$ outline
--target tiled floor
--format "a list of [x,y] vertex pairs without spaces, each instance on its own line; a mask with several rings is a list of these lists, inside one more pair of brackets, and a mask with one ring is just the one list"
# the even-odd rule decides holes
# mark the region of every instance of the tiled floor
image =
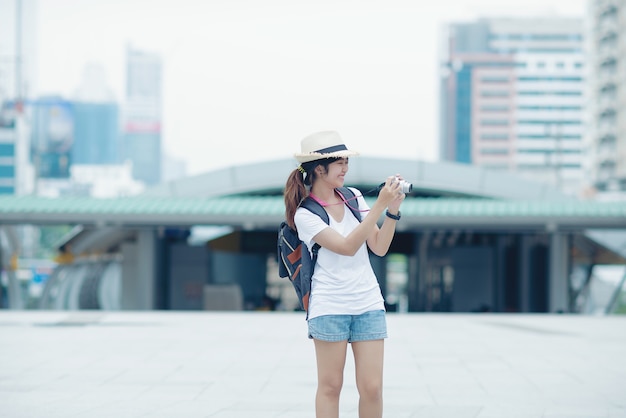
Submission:
[[[306,324],[302,313],[198,312],[79,312],[0,311],[0,417],[35,417],[186,417],[253,418],[270,417],[297,418],[314,417],[313,402],[316,383],[313,343],[306,338]],[[626,418],[626,317],[472,314],[465,315],[389,314],[388,321],[390,337],[386,342],[385,385],[385,417],[466,418]],[[354,382],[354,368],[349,355],[341,404],[341,417],[357,417],[358,396]]]

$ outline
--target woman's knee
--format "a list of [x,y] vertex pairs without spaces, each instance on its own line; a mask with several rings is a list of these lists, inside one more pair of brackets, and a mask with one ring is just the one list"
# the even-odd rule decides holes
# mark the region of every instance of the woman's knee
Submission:
[[333,397],[339,397],[342,387],[343,383],[343,379],[340,375],[335,377],[327,377],[323,379],[318,382],[318,391],[322,393],[324,396]]
[[383,392],[382,382],[377,379],[373,379],[364,381],[357,382],[357,386],[360,397],[367,399],[371,401],[377,401],[382,399],[382,390]]

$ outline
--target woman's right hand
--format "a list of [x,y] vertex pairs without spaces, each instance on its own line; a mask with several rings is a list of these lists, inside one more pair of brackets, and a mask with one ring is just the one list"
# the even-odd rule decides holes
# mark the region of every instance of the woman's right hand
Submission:
[[381,189],[378,196],[378,200],[386,206],[401,194],[401,189],[400,182],[397,181],[396,176],[389,176],[386,180],[384,185]]

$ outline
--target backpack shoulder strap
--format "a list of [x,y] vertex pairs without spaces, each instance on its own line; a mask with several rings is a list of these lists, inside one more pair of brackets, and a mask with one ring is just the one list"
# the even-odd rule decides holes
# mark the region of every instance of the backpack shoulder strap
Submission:
[[300,206],[308,210],[317,215],[327,224],[329,224],[329,219],[328,214],[324,208],[315,200],[309,197],[306,197]]
[[353,199],[355,196],[354,192],[349,188],[344,186],[336,189],[337,192],[342,196],[348,207],[359,222],[363,221],[362,220],[361,215],[358,208],[358,202],[355,200],[351,200],[357,204],[352,206],[349,199]]
[[[315,200],[309,197],[306,197],[300,206],[308,210],[317,215],[327,224],[329,224],[329,219],[328,214],[322,206]],[[313,266],[315,265],[317,258],[318,251],[322,247],[316,242],[311,249],[313,255],[312,262]]]

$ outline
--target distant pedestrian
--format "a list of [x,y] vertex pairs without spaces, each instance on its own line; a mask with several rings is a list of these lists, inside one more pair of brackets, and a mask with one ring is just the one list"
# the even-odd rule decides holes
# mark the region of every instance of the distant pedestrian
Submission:
[[[301,164],[288,177],[284,194],[287,222],[296,227],[300,239],[311,249],[315,242],[321,246],[313,276],[307,316],[309,338],[313,339],[316,353],[318,383],[315,401],[316,414],[318,418],[338,417],[341,391],[348,343],[351,344],[355,362],[356,382],[359,394],[359,417],[382,418],[383,405],[382,388],[383,381],[384,341],[387,335],[384,301],[379,284],[369,260],[368,248],[377,256],[385,256],[394,237],[396,224],[400,217],[399,208],[405,196],[400,185],[401,175],[387,177],[373,206],[369,208],[360,191],[352,187],[356,199],[346,201],[337,189],[344,186],[344,180],[349,168],[349,157],[359,154],[347,148],[336,131],[324,131],[309,135],[301,141],[301,152],[294,155]],[[299,206],[306,197],[313,198],[323,206],[329,215],[330,224],[326,224],[320,217]],[[358,208],[362,218],[361,223],[346,205]],[[380,227],[376,224],[384,212],[384,220]]]

